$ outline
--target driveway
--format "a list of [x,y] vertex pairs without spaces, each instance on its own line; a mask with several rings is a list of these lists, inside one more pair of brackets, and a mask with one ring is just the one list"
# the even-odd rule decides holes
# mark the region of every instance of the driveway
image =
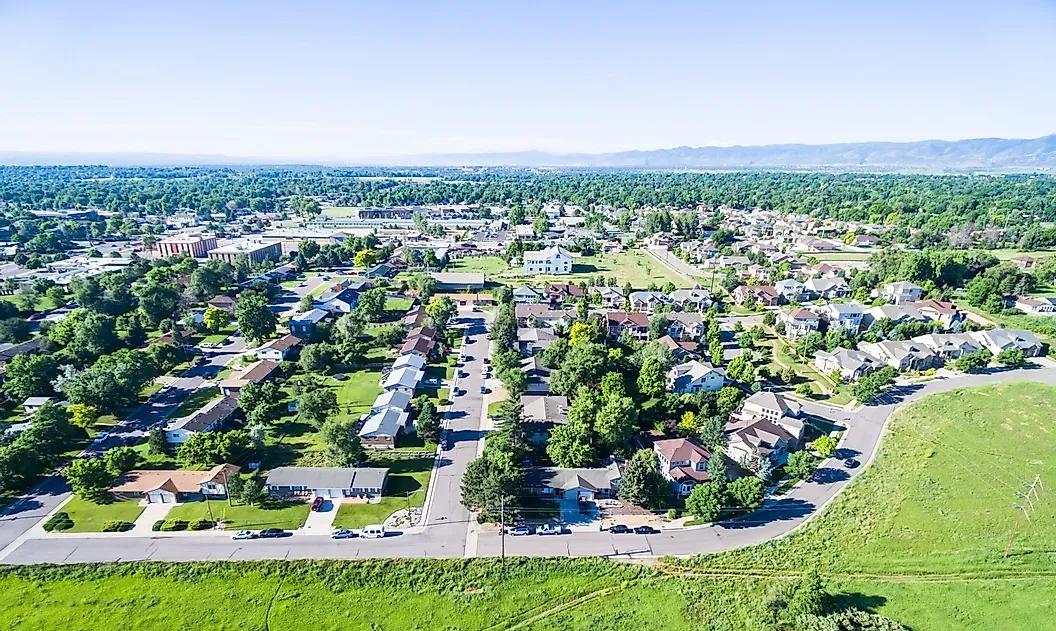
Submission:
[[336,517],[340,503],[336,503],[330,499],[324,499],[323,503],[318,511],[310,511],[304,525],[298,530],[306,534],[330,534],[333,529],[333,522]]

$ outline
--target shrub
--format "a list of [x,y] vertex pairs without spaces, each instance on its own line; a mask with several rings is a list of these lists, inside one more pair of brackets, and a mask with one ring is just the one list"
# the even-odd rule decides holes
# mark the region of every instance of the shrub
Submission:
[[165,532],[176,531],[182,531],[187,529],[188,523],[182,520],[166,520],[161,527],[160,530]]
[[189,523],[189,529],[195,531],[206,530],[211,528],[215,525],[213,521],[204,518],[202,519],[197,519]]
[[123,532],[131,529],[134,525],[130,522],[117,520],[111,520],[104,523],[102,530],[104,532]]
[[48,532],[55,531],[63,531],[68,530],[73,527],[74,523],[66,512],[59,512],[54,515],[43,524],[43,529]]
[[681,511],[676,508],[672,508],[667,511],[667,518],[671,520],[677,519],[681,517]]

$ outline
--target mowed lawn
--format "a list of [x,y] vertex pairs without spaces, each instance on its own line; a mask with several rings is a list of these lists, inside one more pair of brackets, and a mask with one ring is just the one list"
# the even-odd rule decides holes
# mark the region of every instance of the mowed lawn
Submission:
[[383,496],[378,503],[344,503],[340,505],[334,524],[338,528],[361,528],[367,525],[381,523],[394,512],[411,507],[422,507],[426,497],[433,462],[432,458],[398,459],[387,459],[383,456],[374,456],[363,466],[386,467],[390,469]]
[[171,520],[181,520],[189,522],[199,519],[224,521],[226,530],[252,529],[256,530],[268,528],[296,529],[303,525],[311,509],[307,502],[299,502],[279,503],[267,506],[254,506],[237,503],[230,507],[225,500],[210,500],[208,503],[204,501],[188,502],[174,507],[165,518]]
[[143,511],[143,507],[138,505],[138,501],[129,500],[98,504],[90,501],[75,497],[60,510],[67,513],[73,522],[73,527],[65,532],[101,532],[105,523],[109,521],[115,521],[134,522]]
[[526,283],[537,284],[552,282],[570,282],[575,283],[599,276],[615,277],[620,287],[629,282],[634,289],[645,289],[651,284],[662,286],[670,281],[677,287],[692,287],[696,283],[693,279],[676,272],[662,264],[643,250],[636,249],[614,254],[598,254],[594,256],[575,256],[573,263],[573,273],[566,275],[545,275],[523,276],[520,269],[507,265],[504,260],[497,256],[467,257],[452,261],[446,270],[454,272],[484,272],[488,281],[507,284],[512,286]]

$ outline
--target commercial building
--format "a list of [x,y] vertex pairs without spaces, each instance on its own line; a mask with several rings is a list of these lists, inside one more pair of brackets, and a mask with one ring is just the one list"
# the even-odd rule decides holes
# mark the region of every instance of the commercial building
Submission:
[[279,241],[267,242],[244,240],[227,245],[214,248],[208,251],[208,258],[220,260],[233,263],[241,257],[245,257],[251,264],[256,264],[266,260],[278,260],[282,254],[282,245]]
[[195,258],[207,258],[208,253],[212,250],[217,249],[217,240],[215,236],[196,233],[194,234],[181,234],[165,237],[157,243],[155,248],[156,254],[160,257],[183,255]]

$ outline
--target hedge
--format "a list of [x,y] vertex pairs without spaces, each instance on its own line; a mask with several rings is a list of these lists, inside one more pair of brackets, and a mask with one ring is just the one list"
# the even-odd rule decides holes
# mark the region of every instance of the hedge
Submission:
[[74,523],[73,521],[66,512],[58,512],[48,519],[43,525],[43,529],[48,532],[55,531],[63,531],[68,530],[73,527]]
[[196,531],[205,530],[213,528],[215,524],[212,520],[204,519],[198,519],[191,521],[189,525],[189,529]]
[[131,522],[116,520],[112,520],[104,523],[102,530],[104,532],[123,532],[131,529],[135,525]]
[[181,531],[186,530],[188,526],[188,522],[181,520],[166,520],[159,529],[162,531]]

